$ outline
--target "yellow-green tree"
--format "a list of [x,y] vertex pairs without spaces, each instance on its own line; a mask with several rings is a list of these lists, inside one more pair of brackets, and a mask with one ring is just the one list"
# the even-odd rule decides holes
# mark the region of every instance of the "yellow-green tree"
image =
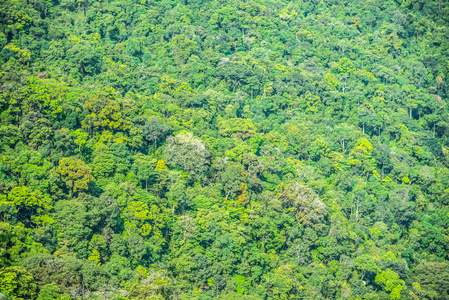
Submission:
[[79,159],[74,157],[70,157],[66,158],[62,158],[60,161],[56,171],[62,178],[70,192],[70,197],[72,197],[74,193],[87,190],[88,188],[88,184],[93,178],[91,174],[91,170],[89,166]]

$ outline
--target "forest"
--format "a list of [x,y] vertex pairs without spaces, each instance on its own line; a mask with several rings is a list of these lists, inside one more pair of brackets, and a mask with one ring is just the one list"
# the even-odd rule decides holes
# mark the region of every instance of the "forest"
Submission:
[[90,0],[0,0],[0,291],[11,300],[239,299],[244,300],[295,299],[449,300],[449,1],[443,0]]

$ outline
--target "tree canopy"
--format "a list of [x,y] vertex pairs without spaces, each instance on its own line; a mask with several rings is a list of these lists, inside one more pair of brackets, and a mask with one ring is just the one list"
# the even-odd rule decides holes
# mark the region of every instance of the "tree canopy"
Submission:
[[163,0],[117,1],[113,0],[4,0],[0,2],[0,294],[13,299],[373,299],[449,299],[449,116],[448,112],[449,40],[449,1],[437,0],[358,1],[354,0],[287,1]]

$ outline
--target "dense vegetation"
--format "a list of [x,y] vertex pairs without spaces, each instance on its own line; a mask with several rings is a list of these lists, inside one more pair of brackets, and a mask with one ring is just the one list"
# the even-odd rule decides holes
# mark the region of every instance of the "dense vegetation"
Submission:
[[4,0],[0,2],[0,291],[16,299],[449,299],[449,131],[448,120],[449,2],[442,0],[312,0],[308,1],[142,0]]

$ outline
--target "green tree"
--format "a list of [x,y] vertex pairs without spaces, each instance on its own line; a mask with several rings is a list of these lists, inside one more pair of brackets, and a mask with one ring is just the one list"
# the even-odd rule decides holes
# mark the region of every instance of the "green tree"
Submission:
[[157,142],[166,135],[169,131],[170,127],[159,121],[159,120],[156,116],[152,116],[149,120],[145,122],[144,126],[142,128],[142,136],[143,136],[145,140],[154,144],[155,149],[156,151],[157,146]]
[[403,289],[406,289],[405,282],[399,278],[399,275],[390,269],[385,270],[387,271],[383,271],[377,274],[375,280],[377,284],[382,284],[387,292],[390,292],[390,299],[392,300],[401,298],[400,294]]
[[37,298],[37,300],[51,300],[49,299],[56,300],[70,300],[71,298],[69,294],[64,294],[60,292],[60,288],[54,283],[50,284],[48,284],[41,288],[41,289]]
[[70,192],[70,199],[75,193],[79,192],[84,191],[88,189],[88,183],[93,180],[90,167],[83,162],[79,159],[74,157],[69,157],[67,158],[63,158],[59,161],[59,165],[56,170],[56,171],[62,178]]
[[424,294],[429,296],[443,299],[447,296],[448,292],[449,274],[449,267],[447,262],[439,262],[423,260],[416,266],[416,270],[414,273],[415,279],[420,285]]
[[28,273],[26,269],[16,266],[0,269],[0,290],[6,292],[11,299],[23,300],[28,299],[36,298],[37,286],[34,281],[33,276]]
[[181,133],[173,137],[168,137],[167,142],[165,155],[170,164],[176,165],[181,167],[193,176],[201,178],[208,167],[209,163],[209,152],[201,140],[195,137],[190,133]]

